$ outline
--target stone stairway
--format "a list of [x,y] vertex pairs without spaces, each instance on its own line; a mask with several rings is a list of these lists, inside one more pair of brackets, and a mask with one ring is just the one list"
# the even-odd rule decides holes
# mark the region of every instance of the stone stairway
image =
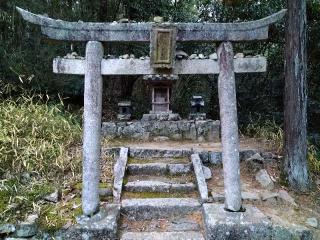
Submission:
[[125,240],[155,240],[159,239],[178,240],[200,240],[204,239],[202,209],[196,185],[196,181],[192,164],[188,158],[150,158],[149,160],[141,159],[134,159],[129,160],[124,181],[124,187],[121,199],[121,216],[119,229],[120,231],[120,239]]

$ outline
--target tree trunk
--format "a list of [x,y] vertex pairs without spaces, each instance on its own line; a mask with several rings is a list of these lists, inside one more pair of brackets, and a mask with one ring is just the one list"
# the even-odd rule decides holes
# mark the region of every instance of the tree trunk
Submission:
[[288,14],[286,38],[286,57],[285,76],[284,123],[285,137],[284,135],[285,151],[285,169],[290,187],[294,190],[303,192],[309,190],[310,181],[308,172],[307,151],[307,88],[306,75],[307,71],[306,42],[306,29],[307,25],[306,14],[306,0],[288,0]]

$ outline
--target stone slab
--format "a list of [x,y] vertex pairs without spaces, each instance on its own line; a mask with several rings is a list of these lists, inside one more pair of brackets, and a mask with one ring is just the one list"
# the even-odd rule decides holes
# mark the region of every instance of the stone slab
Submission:
[[153,198],[151,199],[128,199],[122,200],[121,207],[121,212],[129,218],[136,219],[136,220],[143,219],[154,219],[162,217],[167,217],[172,216],[189,214],[195,211],[199,211],[201,209],[201,205],[199,201],[195,199],[187,198]]
[[284,226],[271,222],[268,217],[263,214],[260,210],[250,205],[245,206],[247,212],[228,212],[224,210],[224,204],[203,204],[203,210],[206,233],[206,238],[212,240],[272,240],[270,239],[279,240],[315,240],[314,236],[314,232],[307,228],[299,225]]
[[125,190],[131,192],[159,192],[163,193],[174,192],[189,192],[194,191],[196,187],[193,183],[180,184],[176,183],[169,183],[158,181],[136,181],[132,182],[128,182],[125,186]]
[[[156,70],[150,66],[150,60],[130,59],[103,59],[101,64],[102,68],[101,69],[102,75],[150,75],[157,74]],[[219,74],[220,71],[219,66],[217,61],[209,59],[193,59],[191,60],[186,60],[176,61],[172,74],[177,75],[190,75],[196,74],[198,75]],[[53,73],[62,74],[85,75],[85,60],[79,59],[55,58],[53,61]],[[235,73],[262,72],[266,72],[267,65],[267,61],[265,57],[257,57],[253,58],[246,58],[234,59],[234,69]]]
[[156,163],[148,163],[146,164],[128,164],[127,169],[128,173],[134,175],[165,175],[163,174],[172,175],[177,175],[190,173],[192,169],[192,165],[190,164],[176,164]]
[[120,201],[122,190],[123,183],[123,179],[125,175],[126,167],[128,159],[128,148],[121,148],[120,150],[120,154],[118,158],[114,167],[114,178],[113,191],[114,201],[117,203],[121,202]]
[[203,209],[207,239],[216,240],[229,240],[233,239],[256,240],[271,240],[271,233],[270,229],[272,225],[268,219],[261,211],[254,207],[250,206],[246,206],[246,212],[237,213],[224,211],[224,204],[204,204]]
[[123,240],[165,240],[206,240],[200,232],[187,231],[185,232],[128,232],[123,234],[120,239]]
[[208,190],[203,170],[203,166],[200,158],[198,154],[193,154],[191,157],[196,178],[198,190],[199,191],[202,202],[206,202],[208,199]]
[[118,222],[120,215],[120,204],[109,204],[102,208],[101,208],[99,213],[95,215],[91,218],[85,217],[81,217],[77,219],[79,223],[76,225],[71,227],[67,230],[61,230],[56,234],[55,239],[60,240],[68,239],[71,240],[101,240],[116,239],[117,237]]

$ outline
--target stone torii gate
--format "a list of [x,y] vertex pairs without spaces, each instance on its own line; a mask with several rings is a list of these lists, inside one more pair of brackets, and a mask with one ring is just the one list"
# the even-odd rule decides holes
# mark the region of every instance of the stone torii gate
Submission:
[[[57,58],[53,60],[53,72],[61,74],[68,74],[85,75],[84,110],[83,161],[83,182],[82,203],[83,213],[88,216],[94,215],[99,209],[100,202],[99,195],[101,142],[102,83],[102,75],[142,75],[165,74],[183,75],[188,74],[219,74],[218,87],[221,127],[222,155],[224,174],[225,199],[225,209],[236,212],[242,210],[240,179],[239,144],[236,94],[235,79],[235,73],[265,72],[267,63],[265,57],[240,58],[234,58],[232,42],[263,40],[267,39],[270,25],[280,20],[285,16],[286,10],[281,11],[268,17],[256,21],[236,23],[112,23],[96,23],[68,22],[49,18],[31,13],[20,8],[16,8],[26,21],[41,26],[42,33],[52,39],[68,41],[82,41],[87,42],[85,59],[71,59]],[[101,42],[151,42],[151,60],[127,59],[103,59],[104,51]],[[218,61],[209,59],[175,60],[175,47],[177,41],[214,42],[221,42],[217,52]]]

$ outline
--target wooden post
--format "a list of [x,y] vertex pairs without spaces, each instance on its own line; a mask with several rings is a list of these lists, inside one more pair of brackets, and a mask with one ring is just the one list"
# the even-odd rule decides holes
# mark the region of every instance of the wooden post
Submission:
[[99,194],[100,170],[101,144],[101,128],[102,106],[102,86],[101,63],[103,56],[103,45],[99,42],[91,41],[86,44],[85,88],[84,93],[84,124],[83,147],[83,178],[82,201],[82,206],[84,215],[91,216],[97,212],[98,212],[100,203]]
[[237,116],[236,86],[235,85],[234,60],[234,56],[232,44],[229,42],[222,42],[218,49],[218,59],[220,68],[220,72],[218,82],[218,87],[220,110],[221,132],[222,150],[222,154],[224,177],[225,199],[225,206],[226,210],[237,212],[241,210],[242,206],[241,195],[240,170],[239,151],[238,121]]

